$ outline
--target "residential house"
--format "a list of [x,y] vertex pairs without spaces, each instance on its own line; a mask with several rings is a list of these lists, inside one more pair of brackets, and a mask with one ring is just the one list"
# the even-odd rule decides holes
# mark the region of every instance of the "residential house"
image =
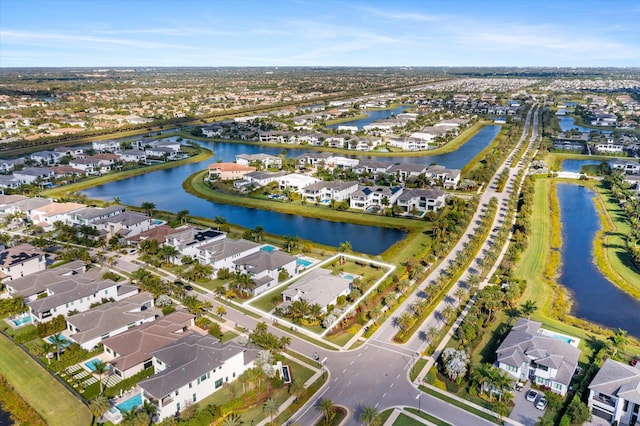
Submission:
[[4,205],[3,210],[4,213],[13,213],[20,212],[24,213],[26,217],[30,217],[35,210],[54,203],[51,200],[43,198],[36,197],[32,198],[23,197],[23,198]]
[[372,161],[363,161],[356,166],[352,167],[352,171],[359,174],[373,174],[386,173],[392,165],[394,164],[390,162]]
[[160,245],[164,243],[169,235],[180,232],[180,229],[173,228],[167,225],[163,224],[162,225],[154,227],[148,230],[127,238],[127,242],[130,244],[136,245],[143,241],[148,240],[156,240]]
[[115,236],[126,238],[134,236],[150,229],[155,225],[152,218],[142,213],[125,211],[119,214],[94,221],[94,225],[100,233],[100,235],[108,240]]
[[153,367],[152,353],[157,350],[168,345],[185,336],[194,333],[194,316],[184,311],[177,311],[153,321],[140,325],[117,335],[103,340],[104,353],[108,358],[114,374],[123,379],[129,378],[143,370]]
[[389,138],[388,143],[389,146],[399,148],[405,151],[412,151],[425,150],[429,149],[429,145],[430,139],[419,137],[413,135],[422,135],[416,133],[407,138],[400,138],[396,137],[392,138]]
[[350,208],[357,209],[367,210],[371,208],[381,209],[394,204],[403,191],[403,188],[399,186],[392,187],[382,186],[359,186],[359,189],[351,194],[350,201]]
[[259,250],[256,252],[232,261],[236,272],[245,273],[249,275],[255,285],[252,291],[253,295],[258,295],[263,293],[279,284],[279,274],[285,270],[287,278],[296,275],[297,262],[296,258],[288,254],[278,250],[272,251]]
[[445,206],[445,192],[437,188],[421,189],[407,189],[405,188],[397,199],[397,203],[402,209],[404,215],[413,215],[422,217],[425,213],[438,211]]
[[70,277],[76,277],[86,282],[89,282],[101,279],[101,271],[97,268],[87,268],[87,262],[76,260],[51,269],[47,269],[27,275],[21,278],[16,278],[11,281],[3,282],[10,297],[14,297],[21,296],[25,299],[25,303],[45,296],[47,285],[66,280]]
[[338,202],[348,200],[351,194],[358,190],[358,183],[355,181],[321,181],[305,186],[302,191],[302,198],[310,202],[328,202],[332,200]]
[[12,172],[15,168],[16,166],[20,166],[24,164],[24,158],[20,158],[16,159],[0,159],[0,173],[7,173]]
[[27,243],[23,243],[0,251],[0,281],[9,281],[32,274],[37,272],[42,271],[46,268],[46,255],[42,250]]
[[36,225],[41,227],[46,231],[50,231],[54,229],[54,224],[58,221],[69,225],[72,221],[72,218],[75,213],[86,208],[84,204],[69,202],[55,202],[33,210],[30,214],[30,218]]
[[425,172],[425,176],[432,180],[435,183],[440,184],[446,188],[456,188],[460,181],[461,175],[461,170],[457,169],[449,169],[439,165],[431,165]]
[[92,148],[97,152],[116,152],[120,151],[120,143],[117,141],[92,141]]
[[151,377],[139,383],[142,393],[143,401],[153,401],[157,403],[159,421],[178,414],[187,407],[197,403],[222,388],[223,384],[232,382],[247,370],[253,367],[258,351],[241,346],[234,342],[220,343],[218,339],[208,335],[200,336],[192,334],[184,337],[165,347],[153,352],[153,363],[155,374]]
[[122,333],[136,326],[153,321],[162,316],[162,311],[154,306],[154,298],[150,293],[141,292],[130,297],[117,301],[105,303],[87,311],[67,317],[67,328],[69,340],[78,344],[86,350],[90,350],[97,346],[100,342],[108,338]]
[[[165,238],[164,245],[172,246],[178,250],[181,256],[190,256],[197,258],[201,251],[201,247],[214,242],[224,240],[227,236],[222,232],[214,230],[209,228],[205,229],[184,226],[169,234]],[[204,264],[210,263],[206,260],[200,262]]]
[[235,240],[227,238],[222,238],[198,247],[198,252],[195,257],[203,264],[211,264],[216,271],[223,268],[234,269],[234,261],[259,251],[261,246],[259,244],[243,239]]
[[619,170],[623,171],[626,175],[636,175],[640,174],[640,163],[638,162],[626,160],[620,160],[616,159],[609,162],[610,167],[615,170]]
[[422,174],[426,173],[426,166],[420,164],[414,163],[406,163],[404,164],[396,164],[391,166],[387,171],[388,175],[389,174],[395,175],[400,182],[404,182],[409,179],[415,178]]
[[147,158],[147,154],[144,150],[134,149],[125,150],[118,153],[120,159],[124,162],[146,162]]
[[640,362],[633,366],[627,365],[611,359],[607,359],[589,385],[589,397],[587,402],[592,414],[609,422],[622,426],[638,424],[640,417]]
[[14,178],[18,180],[22,184],[36,184],[39,182],[42,184],[47,184],[54,175],[54,171],[48,168],[36,167],[26,167],[19,171],[15,171],[13,174]]
[[324,166],[329,163],[329,159],[334,155],[329,152],[309,152],[296,157],[297,162],[300,167],[310,166],[311,168],[315,168],[319,166]]
[[22,184],[23,183],[12,175],[4,175],[0,174],[0,188],[9,189],[15,189],[19,188]]
[[243,180],[248,184],[252,184],[257,187],[265,186],[273,182],[277,182],[278,178],[279,178],[288,174],[286,171],[270,172],[267,171],[263,172],[255,171],[245,175]]
[[209,178],[213,178],[221,180],[234,180],[243,179],[246,174],[257,171],[256,167],[250,166],[244,166],[234,163],[215,163],[209,165],[208,168]]
[[280,190],[289,190],[295,192],[302,193],[302,190],[309,185],[320,181],[319,179],[306,175],[294,173],[282,176],[278,178],[278,182]]
[[90,309],[92,304],[112,299],[119,300],[133,295],[138,292],[138,287],[120,284],[107,279],[84,280],[78,277],[72,276],[64,280],[47,285],[45,291],[46,297],[38,298],[27,303],[34,322],[46,322],[59,315],[66,316],[73,311],[83,312]]
[[70,223],[74,225],[92,225],[97,221],[118,215],[126,211],[126,207],[119,205],[113,205],[102,208],[94,207],[86,207],[83,209],[73,212],[70,216]]
[[282,159],[279,157],[261,153],[255,154],[240,154],[236,155],[236,163],[242,166],[248,167],[252,164],[261,164],[265,168],[276,168],[280,169],[282,166]]
[[594,146],[597,151],[603,153],[619,154],[623,153],[624,149],[624,145],[619,143],[615,143],[611,141],[601,142],[595,144]]
[[282,293],[283,301],[290,302],[301,300],[305,301],[310,305],[317,304],[321,306],[324,313],[328,305],[334,305],[340,296],[347,296],[352,289],[351,280],[338,276],[333,275],[331,271],[319,268],[311,271],[292,284]]
[[520,318],[500,345],[496,352],[497,358],[496,365],[516,380],[525,381],[529,379],[535,384],[549,388],[553,392],[563,395],[567,393],[572,378],[576,370],[581,351],[577,347],[577,339],[553,333],[541,328],[541,323],[522,318]]

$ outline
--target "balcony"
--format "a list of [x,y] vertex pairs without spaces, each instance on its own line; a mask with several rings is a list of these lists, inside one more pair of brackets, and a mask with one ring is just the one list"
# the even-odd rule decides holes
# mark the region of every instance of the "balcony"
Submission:
[[615,410],[616,401],[612,398],[606,395],[600,394],[596,395],[593,395],[591,399],[595,403],[597,403],[597,407],[601,407],[603,403],[606,407],[607,405],[606,410],[609,411],[613,411],[614,408]]

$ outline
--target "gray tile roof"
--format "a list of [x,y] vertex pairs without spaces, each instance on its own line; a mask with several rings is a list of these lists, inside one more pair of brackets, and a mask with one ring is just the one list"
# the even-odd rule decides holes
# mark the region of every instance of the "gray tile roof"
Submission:
[[568,386],[577,366],[581,351],[565,341],[540,334],[542,323],[520,318],[506,337],[496,352],[498,361],[518,368],[524,363],[528,364],[531,360],[541,365],[554,368],[559,370],[553,380]]
[[[112,302],[101,305],[88,311],[71,316],[67,318],[67,322],[72,325],[78,331],[71,335],[71,339],[76,342],[81,344],[94,339],[100,336],[139,321],[158,317],[162,315],[162,310],[152,306],[153,302],[153,296],[145,291],[131,297],[116,302]],[[142,305],[146,308],[141,309]]]
[[331,271],[319,268],[312,271],[302,277],[290,286],[283,292],[283,296],[289,297],[293,300],[299,298],[307,301],[310,305],[318,303],[321,307],[325,307],[329,304],[341,293],[350,288],[351,281],[340,277],[332,275]]
[[52,269],[42,271],[23,277],[15,279],[5,284],[11,287],[15,293],[27,297],[43,292],[50,285],[62,281],[67,280],[72,277],[76,280],[80,280],[83,282],[89,282],[101,279],[102,274],[99,268],[93,268],[86,270],[87,264],[82,261],[76,260]]
[[95,222],[95,224],[116,223],[121,223],[125,227],[130,227],[135,225],[146,221],[150,219],[149,216],[142,213],[125,211],[125,212],[119,214],[114,216],[101,219]]
[[7,248],[6,250],[0,251],[0,267],[9,267],[44,255],[45,253],[40,249],[31,245],[31,244],[24,243],[13,247]]
[[201,246],[201,250],[205,250],[211,254],[211,258],[214,262],[219,260],[226,259],[232,256],[259,246],[259,244],[243,239],[235,240],[226,238],[222,240],[217,241]]
[[[118,286],[116,282],[109,280],[97,280],[89,282],[83,282],[72,278],[55,283],[47,286],[47,290],[52,294],[44,298],[35,300],[28,303],[28,306],[35,312],[46,312],[55,307],[61,306],[67,303],[73,302],[85,297],[91,296],[103,290]],[[117,295],[115,293],[106,297],[107,298]]]
[[[158,399],[162,398],[190,382],[194,381],[203,375],[221,366],[226,360],[243,353],[250,352],[257,352],[253,349],[248,349],[233,342],[221,343],[215,338],[209,335],[202,336],[190,335],[183,338],[170,345],[153,353],[154,357],[166,364],[168,368],[139,383],[139,385],[144,391]],[[246,366],[249,357],[245,357],[244,362]],[[248,362],[253,361],[254,357]]]
[[590,383],[589,388],[600,393],[611,396],[619,397],[640,405],[640,362],[635,367],[618,362],[608,358]]
[[248,255],[237,260],[233,261],[234,264],[244,266],[246,270],[250,273],[258,274],[265,271],[271,271],[276,270],[292,262],[296,262],[296,258],[280,251],[267,252],[263,250],[261,250],[256,253]]
[[194,316],[184,311],[176,311],[153,322],[144,324],[113,337],[104,340],[103,345],[116,352],[118,356],[109,363],[123,372],[150,359],[153,352],[193,332],[188,328],[192,325]]

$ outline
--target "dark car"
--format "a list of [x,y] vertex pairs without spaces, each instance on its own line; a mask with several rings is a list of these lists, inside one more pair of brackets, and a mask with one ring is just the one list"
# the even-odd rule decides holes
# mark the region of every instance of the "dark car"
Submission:
[[194,288],[190,285],[184,285],[183,289],[184,288],[187,291],[192,291],[193,289]]

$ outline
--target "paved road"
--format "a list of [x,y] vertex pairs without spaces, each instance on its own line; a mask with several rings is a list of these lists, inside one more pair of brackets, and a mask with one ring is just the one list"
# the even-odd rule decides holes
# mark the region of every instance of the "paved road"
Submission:
[[[308,356],[317,353],[324,362],[329,378],[324,387],[303,407],[294,415],[293,420],[302,425],[313,425],[321,416],[315,407],[319,398],[327,398],[349,410],[349,417],[343,424],[349,426],[359,425],[358,417],[362,406],[373,406],[380,410],[395,406],[417,406],[454,425],[491,425],[488,421],[417,390],[408,378],[409,372],[426,342],[419,332],[405,345],[394,344],[391,340],[396,331],[393,324],[393,318],[389,318],[383,326],[360,348],[350,351],[334,351],[324,349],[297,337],[295,333],[286,332],[269,325],[269,331],[279,336],[287,335],[292,338],[291,348]],[[525,165],[521,162],[515,167],[509,168],[513,154],[500,168],[482,195],[479,206],[465,234],[440,265],[420,286],[428,285],[449,263],[463,247],[479,222],[486,213],[486,205],[493,196],[499,200],[499,210],[494,220],[492,229],[503,225],[509,195],[514,189],[514,179],[518,170]],[[439,314],[447,304],[454,303],[453,295],[457,286],[462,286],[471,269],[465,273],[422,326],[423,331],[433,325],[442,327]],[[225,305],[227,312],[226,319],[251,331],[261,321]],[[495,189],[496,177],[505,167],[510,169],[510,178],[505,191],[499,194]],[[524,144],[533,116],[536,129],[538,115],[529,110],[522,136],[516,148]],[[131,269],[130,256],[124,256],[117,262],[121,269]],[[497,231],[492,231],[478,257],[493,243]],[[395,312],[397,316],[415,300],[415,293]],[[191,292],[197,296],[211,301],[215,308],[221,304],[209,295]]]

